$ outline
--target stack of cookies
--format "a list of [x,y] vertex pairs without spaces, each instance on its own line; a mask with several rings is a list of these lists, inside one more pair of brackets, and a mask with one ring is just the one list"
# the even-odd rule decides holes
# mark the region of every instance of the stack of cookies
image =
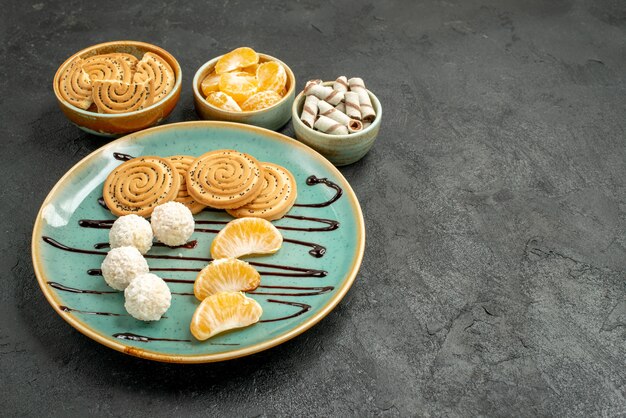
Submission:
[[197,158],[181,155],[164,158],[153,156],[138,157],[125,162],[111,172],[104,183],[103,192],[104,201],[113,214],[118,216],[133,214],[149,217],[156,206],[169,201],[176,201],[186,205],[194,215],[207,207],[225,210],[234,217],[256,217],[268,220],[274,220],[283,217],[294,204],[297,194],[295,179],[287,169],[276,164],[260,162],[250,155],[234,150],[217,150],[206,153]]

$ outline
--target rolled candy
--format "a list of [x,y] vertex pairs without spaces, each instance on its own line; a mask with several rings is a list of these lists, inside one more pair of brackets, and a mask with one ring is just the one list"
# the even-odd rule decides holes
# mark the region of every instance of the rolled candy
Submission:
[[363,128],[363,124],[360,120],[351,119],[348,124],[348,131],[351,133],[355,133],[361,131]]
[[319,99],[315,96],[311,95],[306,97],[301,116],[301,120],[304,124],[310,128],[313,128],[318,112],[318,105]]
[[345,104],[346,114],[352,119],[361,120],[361,111],[359,97],[358,93],[354,92],[345,92]]
[[[346,113],[345,103],[343,102],[341,102],[334,107],[339,111],[343,113]],[[344,96],[344,101],[345,99],[345,94]]]
[[335,105],[342,101],[344,97],[344,92],[340,91],[333,90],[331,87],[320,84],[316,84],[309,82],[304,90],[304,95],[314,95],[320,99],[324,100],[333,105]]
[[318,105],[320,115],[326,116],[342,124],[343,125],[347,126],[350,121],[350,119],[346,114],[339,111],[334,107],[330,104],[322,100],[319,100]]
[[322,132],[332,135],[343,135],[348,134],[348,129],[347,127],[328,117],[324,116],[320,116],[317,120],[314,125],[315,128]]
[[348,91],[349,86],[348,82],[347,77],[343,76],[341,76],[337,78],[333,84],[333,90],[346,92],[347,91]]
[[350,91],[358,93],[360,108],[361,116],[361,120],[368,121],[372,122],[375,118],[376,114],[371,103],[371,101],[362,79],[357,77],[354,77],[349,80]]

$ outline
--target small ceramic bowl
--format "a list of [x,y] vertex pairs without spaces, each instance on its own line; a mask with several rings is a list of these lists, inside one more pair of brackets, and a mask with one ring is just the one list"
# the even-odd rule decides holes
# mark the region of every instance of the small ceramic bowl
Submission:
[[[382,116],[382,111],[380,102],[372,92],[368,90],[372,105],[376,113],[376,117],[372,123],[368,127],[357,133],[342,135],[331,135],[318,131],[312,129],[305,125],[300,119],[305,99],[304,92],[301,92],[296,98],[292,107],[292,121],[296,138],[317,151],[324,156],[336,166],[344,166],[355,162],[363,158],[372,147],[379,132]],[[332,86],[333,82],[325,82],[324,85]]]
[[195,107],[197,112],[202,119],[228,121],[248,124],[257,126],[272,130],[276,130],[280,128],[288,122],[291,116],[291,108],[294,101],[296,84],[295,77],[291,69],[283,62],[271,56],[265,54],[259,53],[259,62],[275,61],[282,65],[285,69],[287,74],[286,94],[279,102],[267,108],[255,111],[239,112],[228,111],[215,107],[207,102],[200,86],[203,79],[212,72],[217,62],[221,57],[217,57],[209,61],[200,67],[196,73],[193,80],[193,90]]
[[[92,46],[82,50],[71,56],[59,67],[54,78],[53,87],[59,106],[68,119],[84,131],[101,136],[116,137],[147,128],[157,124],[169,115],[176,105],[179,99],[181,90],[182,73],[180,65],[172,55],[163,49],[151,44],[137,41],[113,41]],[[145,52],[151,52],[158,55],[167,61],[174,71],[176,79],[174,87],[166,97],[154,104],[139,111],[115,114],[103,114],[78,108],[65,101],[59,93],[59,80],[67,66],[76,58],[87,58],[94,55],[112,53],[129,53],[141,59]]]

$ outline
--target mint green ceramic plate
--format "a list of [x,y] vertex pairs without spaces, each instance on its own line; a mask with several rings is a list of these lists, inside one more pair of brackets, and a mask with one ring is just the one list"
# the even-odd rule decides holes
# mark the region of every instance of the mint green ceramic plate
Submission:
[[[326,316],[345,295],[355,278],[363,257],[365,234],[361,209],[351,187],[335,167],[312,149],[286,136],[259,128],[231,123],[202,121],[165,125],[129,135],[112,142],[89,155],[77,164],[57,183],[44,202],[35,223],[32,241],[33,264],[41,288],[52,307],[71,325],[87,336],[118,351],[153,360],[183,363],[194,363],[226,360],[254,353],[275,346],[305,331]],[[214,231],[224,226],[218,222],[232,219],[223,211],[204,211],[196,216],[196,231],[191,239],[197,241],[195,248],[179,248],[153,247],[147,258],[151,270],[167,280],[173,294],[171,306],[163,320],[143,323],[125,314],[123,293],[112,291],[97,272],[108,248],[97,245],[109,241],[106,221],[99,229],[86,220],[114,220],[113,215],[99,204],[103,182],[111,170],[120,163],[121,154],[167,156],[181,154],[197,156],[214,149],[235,149],[251,154],[259,160],[280,164],[289,169],[296,178],[298,189],[297,205],[292,208],[287,217],[274,222],[286,240],[279,252],[271,256],[250,258],[262,275],[261,287],[249,294],[264,307],[261,322],[246,328],[219,335],[204,342],[195,341],[189,330],[190,318],[199,303],[193,295],[193,283],[197,270],[206,266]],[[151,257],[162,255],[173,256],[169,259]]]

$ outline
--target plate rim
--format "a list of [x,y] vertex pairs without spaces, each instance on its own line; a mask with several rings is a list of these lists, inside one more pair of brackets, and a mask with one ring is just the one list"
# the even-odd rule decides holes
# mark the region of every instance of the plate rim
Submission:
[[[365,227],[363,215],[358,199],[351,186],[339,170],[319,153],[301,142],[277,132],[254,126],[231,122],[215,121],[185,121],[158,126],[129,134],[114,140],[93,151],[73,165],[54,185],[42,203],[36,217],[31,238],[31,255],[35,275],[40,288],[48,302],[63,319],[82,334],[103,345],[122,353],[145,359],[163,362],[184,364],[217,362],[239,358],[260,352],[276,346],[296,337],[314,326],[331,312],[345,296],[355,280],[361,265],[365,248]],[[54,292],[49,288],[40,257],[42,218],[42,211],[68,178],[76,171],[81,168],[98,154],[123,142],[128,143],[158,131],[175,130],[180,127],[202,128],[204,127],[222,129],[228,128],[253,132],[263,136],[269,136],[297,147],[315,157],[343,183],[345,194],[348,198],[357,222],[357,253],[346,277],[333,297],[314,315],[294,327],[272,338],[245,348],[217,353],[184,355],[164,353],[126,345],[99,333],[72,314],[61,310]]]

